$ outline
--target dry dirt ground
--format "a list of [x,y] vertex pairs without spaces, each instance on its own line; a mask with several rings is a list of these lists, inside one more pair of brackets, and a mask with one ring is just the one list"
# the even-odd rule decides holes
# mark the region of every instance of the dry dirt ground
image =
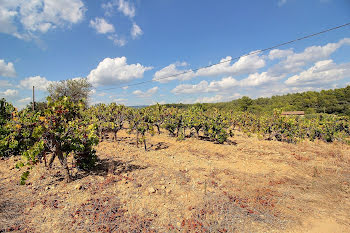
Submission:
[[32,169],[26,185],[18,185],[20,176],[22,172],[14,168],[15,158],[0,160],[0,232],[12,231],[17,232],[350,232],[350,146],[338,143],[308,142],[289,144],[281,142],[260,140],[254,137],[249,137],[237,132],[229,144],[219,145],[208,141],[191,138],[181,141],[163,134],[148,138],[149,149],[146,153],[142,147],[136,148],[134,136],[123,131],[118,134],[118,141],[108,140],[100,143],[96,149],[100,159],[95,170],[89,173],[73,170],[74,181],[66,184],[58,161],[50,171],[42,164]]

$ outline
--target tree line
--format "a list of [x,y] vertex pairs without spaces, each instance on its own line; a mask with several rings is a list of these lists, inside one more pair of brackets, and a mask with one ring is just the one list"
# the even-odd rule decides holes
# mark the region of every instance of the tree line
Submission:
[[[350,86],[346,86],[348,87],[328,90],[323,90],[319,92],[312,91],[268,97],[261,97],[256,99],[252,99],[246,96],[229,102],[213,103],[206,103],[203,105],[207,108],[216,108],[221,110],[246,111],[257,114],[273,114],[273,109],[281,109],[284,111],[305,111],[306,114],[324,113],[331,114],[335,114],[345,116],[350,116]],[[165,106],[181,108],[187,108],[193,105],[189,104],[168,104]]]

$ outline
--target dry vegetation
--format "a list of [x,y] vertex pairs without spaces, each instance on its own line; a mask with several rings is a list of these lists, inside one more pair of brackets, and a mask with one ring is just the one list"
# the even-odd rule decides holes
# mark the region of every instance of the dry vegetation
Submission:
[[134,136],[123,131],[118,134],[118,142],[106,141],[99,144],[97,151],[100,160],[94,171],[87,173],[74,171],[75,180],[68,184],[63,181],[64,175],[57,164],[52,170],[47,170],[43,164],[34,168],[25,186],[18,185],[21,172],[14,168],[15,158],[0,161],[0,232],[12,231],[27,232],[262,232],[347,232],[350,226],[350,146],[338,143],[306,142],[295,144],[259,140],[254,137],[247,137],[237,132],[231,143],[222,145],[192,138],[180,141],[163,134],[148,138],[151,146],[146,153],[143,148],[136,148]]

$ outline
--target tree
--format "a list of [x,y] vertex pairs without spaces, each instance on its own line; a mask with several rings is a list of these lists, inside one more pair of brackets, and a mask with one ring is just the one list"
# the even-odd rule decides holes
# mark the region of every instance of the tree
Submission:
[[70,97],[71,101],[75,103],[77,103],[82,100],[86,103],[87,100],[89,96],[92,86],[85,78],[79,78],[77,79],[65,80],[58,82],[54,82],[49,85],[48,89],[47,89],[49,93],[51,98],[55,101],[65,96]]
[[246,96],[244,96],[240,99],[239,100],[239,105],[241,110],[243,111],[247,111],[249,107],[253,104],[253,100],[250,98]]

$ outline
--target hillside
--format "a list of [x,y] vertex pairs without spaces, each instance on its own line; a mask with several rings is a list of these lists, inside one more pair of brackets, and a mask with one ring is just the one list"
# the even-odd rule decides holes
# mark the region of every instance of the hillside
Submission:
[[[273,96],[269,98],[263,98],[251,99],[248,97],[243,97],[239,99],[228,102],[217,103],[211,104],[207,103],[202,105],[209,107],[207,108],[213,107],[226,110],[243,111],[249,111],[255,113],[272,113],[274,108],[280,108],[287,111],[292,111],[297,110],[304,111],[309,114],[312,113],[324,113],[350,116],[350,86],[343,88],[327,90],[323,90],[319,92],[311,91],[301,93],[289,94],[278,96]],[[186,108],[192,105],[180,104],[169,104],[166,106],[175,106],[181,108]]]

